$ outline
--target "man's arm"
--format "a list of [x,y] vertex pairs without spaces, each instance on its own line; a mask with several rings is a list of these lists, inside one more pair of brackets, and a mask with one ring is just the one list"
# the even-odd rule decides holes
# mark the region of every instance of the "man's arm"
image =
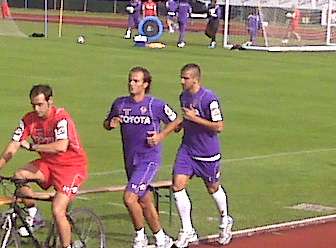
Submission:
[[15,141],[11,141],[7,146],[3,152],[0,157],[0,169],[14,156],[20,147],[20,142]]
[[21,141],[21,146],[27,150],[32,151],[50,153],[55,153],[66,152],[68,148],[69,144],[69,140],[67,139],[61,139],[63,140],[58,140],[54,142],[46,144],[32,144],[26,141],[25,140]]
[[177,117],[175,120],[167,124],[162,131],[158,133],[154,131],[150,133],[148,133],[152,135],[147,138],[147,141],[150,146],[154,146],[159,144],[160,143],[172,132],[177,129],[179,128],[177,127],[181,124],[182,120],[181,119]]

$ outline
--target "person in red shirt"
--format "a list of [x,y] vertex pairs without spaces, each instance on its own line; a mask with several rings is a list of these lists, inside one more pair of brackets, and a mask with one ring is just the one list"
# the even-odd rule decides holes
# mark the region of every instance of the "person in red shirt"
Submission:
[[301,37],[298,32],[299,26],[300,26],[301,14],[300,10],[295,6],[293,6],[293,12],[288,12],[286,15],[290,20],[287,30],[287,35],[285,39],[281,42],[287,44],[292,35],[293,34],[298,42],[302,41],[301,40]]
[[148,0],[142,5],[142,9],[143,17],[152,16],[157,16],[157,4],[152,0]]
[[[40,158],[27,163],[23,168],[19,169],[15,172],[15,177],[21,179],[35,179],[39,180],[41,188],[46,189],[52,186],[55,188],[56,192],[52,202],[52,211],[59,233],[62,247],[67,248],[71,248],[71,228],[66,216],[67,207],[78,192],[80,186],[87,178],[87,156],[80,142],[79,137],[74,122],[68,112],[62,108],[55,107],[53,103],[53,95],[52,88],[48,85],[40,85],[33,86],[30,92],[30,99],[33,109],[33,111],[26,114],[20,121],[19,125],[14,132],[11,140],[3,152],[0,157],[0,168],[2,168],[16,153],[20,148],[40,154]],[[36,209],[34,201],[30,200],[23,201],[28,208],[29,216]],[[22,192],[26,195],[32,195],[32,191],[29,186],[21,187]]]

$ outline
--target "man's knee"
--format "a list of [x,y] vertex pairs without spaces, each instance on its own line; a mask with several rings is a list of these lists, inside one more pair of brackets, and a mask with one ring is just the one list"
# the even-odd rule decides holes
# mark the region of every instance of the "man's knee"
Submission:
[[131,206],[135,204],[137,201],[138,203],[138,199],[137,195],[136,195],[133,193],[129,192],[125,192],[123,199],[124,200],[124,204],[127,206]]

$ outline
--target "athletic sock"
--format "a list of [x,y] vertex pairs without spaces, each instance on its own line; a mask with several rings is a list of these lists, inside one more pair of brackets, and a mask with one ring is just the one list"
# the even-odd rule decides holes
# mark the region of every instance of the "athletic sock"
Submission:
[[165,236],[165,231],[164,233],[163,229],[161,229],[156,233],[154,235],[155,239],[158,240],[164,240]]
[[224,190],[220,184],[218,190],[214,193],[212,195],[213,199],[215,200],[216,204],[221,216],[221,224],[223,219],[223,218],[227,218],[228,213],[227,206],[227,199],[226,194]]
[[137,237],[141,239],[145,239],[145,229],[143,228],[139,229],[141,230],[136,230],[135,232]]
[[182,224],[182,229],[185,231],[191,231],[193,228],[191,220],[191,203],[189,198],[185,189],[182,190],[177,192],[174,192],[174,195],[177,209],[179,213]]

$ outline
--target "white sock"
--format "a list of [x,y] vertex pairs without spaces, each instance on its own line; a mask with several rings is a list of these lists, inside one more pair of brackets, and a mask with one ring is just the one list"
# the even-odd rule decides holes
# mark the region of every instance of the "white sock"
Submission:
[[214,193],[212,195],[216,203],[216,204],[221,216],[221,225],[222,223],[223,218],[227,218],[228,214],[227,205],[227,198],[225,192],[222,187],[220,184],[218,190]]
[[34,218],[38,210],[37,209],[34,205],[33,207],[29,207],[27,210],[30,217],[33,218]]
[[182,229],[185,231],[191,231],[193,228],[191,220],[191,203],[189,198],[187,194],[185,189],[182,190],[177,192],[174,192],[174,195],[177,209],[179,213],[182,224]]
[[136,236],[141,239],[145,239],[145,229],[143,228],[141,229],[136,231]]
[[163,229],[161,229],[156,233],[154,234],[155,240],[164,240],[165,236],[165,231],[164,233]]

